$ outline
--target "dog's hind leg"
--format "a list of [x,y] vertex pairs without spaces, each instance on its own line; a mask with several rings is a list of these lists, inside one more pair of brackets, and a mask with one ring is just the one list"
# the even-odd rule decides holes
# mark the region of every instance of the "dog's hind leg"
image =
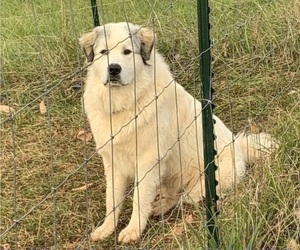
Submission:
[[[217,194],[221,199],[228,189],[234,185],[239,183],[245,173],[246,164],[243,158],[237,148],[234,152],[231,147],[226,147],[221,153],[221,154],[217,156],[215,162],[217,166],[216,175],[216,180],[218,181],[218,185],[216,186],[217,190]],[[205,180],[204,175],[200,176],[195,173],[194,178],[190,180],[186,188],[186,193],[183,198],[185,202],[190,203],[195,203],[200,201],[205,195]]]
[[179,195],[176,197],[164,197],[160,198],[152,204],[152,215],[154,216],[158,216],[166,213],[169,211],[178,204],[180,195],[179,197]]
[[158,216],[166,213],[179,203],[180,196],[178,188],[171,185],[172,181],[165,181],[165,182],[161,184],[157,191],[157,196],[155,200],[152,204],[152,215],[154,216]]
[[197,171],[196,171],[195,175],[187,182],[185,187],[184,190],[183,198],[183,202],[186,203],[194,204],[202,200],[205,194],[205,181],[202,175]]

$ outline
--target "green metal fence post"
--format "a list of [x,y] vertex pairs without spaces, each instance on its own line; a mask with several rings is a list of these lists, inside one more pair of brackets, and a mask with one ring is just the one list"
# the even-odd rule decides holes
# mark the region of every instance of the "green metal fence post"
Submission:
[[217,205],[216,203],[218,198],[216,191],[217,182],[215,178],[215,172],[217,168],[214,162],[216,152],[214,148],[214,144],[213,123],[214,125],[213,115],[212,94],[213,90],[211,84],[212,84],[211,75],[211,46],[210,35],[209,12],[208,0],[197,0],[198,18],[199,51],[200,55],[200,71],[202,86],[202,116],[203,136],[204,154],[205,176],[206,202],[207,225],[209,233],[208,238],[208,249],[215,249],[219,247],[219,240],[218,229],[215,223],[217,212]]
[[96,0],[91,0],[92,11],[94,23],[95,28],[96,26],[100,26],[100,24],[98,12]]

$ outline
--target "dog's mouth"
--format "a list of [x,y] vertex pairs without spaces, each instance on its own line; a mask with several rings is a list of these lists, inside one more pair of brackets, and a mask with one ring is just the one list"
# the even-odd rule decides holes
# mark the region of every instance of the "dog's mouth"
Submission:
[[104,83],[105,86],[109,86],[116,87],[121,86],[125,86],[128,84],[126,84],[122,81],[121,81],[120,77],[109,77],[106,82],[107,83]]
[[110,86],[117,87],[123,85],[118,81],[113,81],[109,80],[105,83],[103,84],[106,86]]

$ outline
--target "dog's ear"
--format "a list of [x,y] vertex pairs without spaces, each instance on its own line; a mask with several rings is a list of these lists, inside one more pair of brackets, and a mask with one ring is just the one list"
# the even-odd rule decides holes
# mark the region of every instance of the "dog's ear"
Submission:
[[140,37],[141,43],[141,50],[140,52],[144,62],[149,60],[150,58],[151,52],[153,48],[155,39],[155,36],[153,31],[146,28],[141,28],[138,33]]
[[93,31],[83,35],[79,40],[79,44],[80,44],[85,54],[87,61],[88,62],[92,62],[94,58],[94,54],[93,47],[95,40],[96,35],[95,31]]

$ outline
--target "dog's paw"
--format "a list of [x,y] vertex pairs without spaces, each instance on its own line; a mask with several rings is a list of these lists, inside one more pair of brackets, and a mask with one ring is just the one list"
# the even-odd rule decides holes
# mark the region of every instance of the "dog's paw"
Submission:
[[127,226],[129,227],[127,227],[121,231],[119,235],[118,240],[121,243],[128,243],[132,241],[136,241],[140,238],[141,234],[139,229],[134,227],[135,228],[131,227]]
[[161,208],[163,207],[162,204],[163,201],[161,200],[157,201],[156,201],[152,203],[152,209],[151,214],[154,216],[158,216],[164,213],[163,209]]
[[156,200],[156,201],[152,203],[152,210],[151,212],[153,216],[159,216],[164,214],[171,210],[177,204],[178,200],[177,199],[169,198],[165,198],[165,197],[160,200]]
[[91,232],[91,237],[92,241],[96,241],[104,239],[111,235],[114,230],[115,229],[109,229],[106,227],[101,226],[99,227],[92,233]]

